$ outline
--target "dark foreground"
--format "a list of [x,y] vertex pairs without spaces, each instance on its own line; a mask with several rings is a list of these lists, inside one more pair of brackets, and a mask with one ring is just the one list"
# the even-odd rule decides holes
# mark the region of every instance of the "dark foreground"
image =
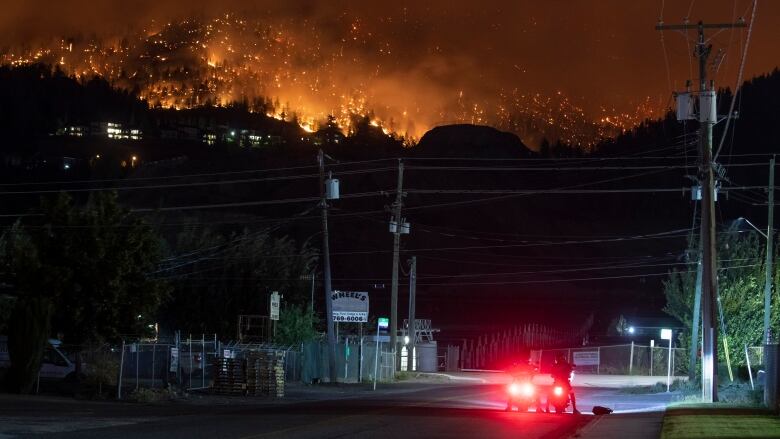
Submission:
[[[320,438],[351,437],[360,438],[505,437],[558,438],[581,434],[584,438],[599,422],[597,417],[585,415],[504,412],[503,386],[491,385],[447,385],[405,384],[373,393],[362,389],[338,392],[335,396],[329,391],[292,390],[290,397],[282,401],[215,398],[207,397],[195,402],[148,405],[124,403],[106,403],[40,398],[0,397],[0,438],[38,436],[64,438],[246,438]],[[619,410],[645,410],[662,406],[668,397],[663,395],[624,395],[613,390],[578,388],[581,411],[589,412],[594,404],[607,405]],[[658,431],[642,431],[622,437],[657,437]],[[609,418],[616,420],[625,415],[613,415]]]

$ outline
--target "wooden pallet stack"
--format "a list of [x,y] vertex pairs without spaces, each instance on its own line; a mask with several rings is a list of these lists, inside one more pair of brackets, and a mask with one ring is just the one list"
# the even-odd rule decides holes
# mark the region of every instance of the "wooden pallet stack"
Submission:
[[214,366],[215,374],[214,379],[213,392],[221,394],[243,395],[247,393],[247,385],[245,361],[241,359],[221,358],[216,358]]
[[246,358],[247,394],[258,396],[262,395],[280,397],[284,397],[285,372],[284,368],[285,354],[283,351],[272,351],[270,352],[254,352],[248,353]]

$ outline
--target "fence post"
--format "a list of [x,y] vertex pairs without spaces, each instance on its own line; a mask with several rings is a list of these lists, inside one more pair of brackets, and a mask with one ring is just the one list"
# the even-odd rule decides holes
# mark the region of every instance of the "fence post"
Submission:
[[633,374],[633,364],[634,348],[634,344],[633,340],[631,341],[630,352],[629,372],[629,376]]
[[192,338],[190,333],[188,337],[189,355],[189,362],[190,364],[188,376],[188,381],[187,385],[189,391],[192,387],[192,379],[191,381],[192,375],[193,364],[192,361],[193,361],[192,356]]
[[344,354],[345,354],[344,358],[345,362],[345,370],[344,381],[346,384],[348,377],[349,354],[350,349],[349,348],[349,336],[345,336],[345,349]]
[[206,365],[205,338],[205,334],[202,333],[201,358],[201,367],[202,383],[201,388],[205,388],[205,383]]
[[[359,365],[358,382],[362,384],[362,378],[363,356],[363,337],[361,336],[359,340]],[[362,333],[362,322],[360,327]]]
[[124,339],[122,339],[121,352],[120,357],[120,361],[119,374],[117,388],[117,399],[121,401],[121,394],[123,375],[124,352],[125,348],[125,344]]
[[153,345],[152,360],[152,368],[151,383],[151,387],[154,388],[155,386],[155,364],[156,344],[156,340]]
[[652,376],[653,374],[653,353],[654,347],[653,342],[651,339],[650,352],[650,359],[649,376]]
[[135,387],[137,391],[139,387],[139,376],[140,354],[140,344],[138,343],[134,343],[133,346],[135,346],[136,360],[136,385]]
[[601,359],[600,350],[600,346],[598,346],[597,349],[599,360],[597,366],[597,375],[600,375],[600,367]]
[[377,336],[375,340],[375,358],[374,379],[373,390],[376,390],[377,377],[378,367],[379,357],[380,343],[378,337],[378,330],[377,332]]

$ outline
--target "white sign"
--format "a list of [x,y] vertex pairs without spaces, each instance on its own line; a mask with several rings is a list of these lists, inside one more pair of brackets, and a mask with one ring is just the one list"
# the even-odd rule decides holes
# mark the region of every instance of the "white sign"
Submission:
[[576,351],[572,352],[574,365],[579,366],[599,366],[600,360],[599,351]]
[[369,298],[367,292],[333,291],[331,296],[333,320],[335,322],[368,322]]
[[271,320],[279,320],[280,296],[278,292],[273,292],[270,297],[270,309],[269,316]]
[[367,322],[367,313],[359,312],[333,312],[333,322]]
[[661,329],[661,339],[666,340],[671,340],[672,338],[672,330],[670,329]]
[[170,372],[177,372],[179,365],[179,352],[178,348],[173,347],[171,348],[170,349],[170,369],[169,367]]

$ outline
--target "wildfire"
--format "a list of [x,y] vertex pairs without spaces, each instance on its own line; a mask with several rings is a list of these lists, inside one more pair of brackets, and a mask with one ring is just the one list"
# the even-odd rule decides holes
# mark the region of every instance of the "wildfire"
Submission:
[[[52,47],[10,49],[0,54],[0,63],[14,65],[42,62],[57,64],[70,75],[85,79],[98,74],[119,88],[140,89],[139,96],[153,105],[181,109],[209,104],[226,106],[236,101],[246,102],[250,111],[265,114],[278,120],[297,121],[303,130],[313,133],[330,115],[345,132],[352,132],[356,120],[369,118],[370,124],[386,134],[415,139],[434,126],[446,123],[486,124],[517,133],[527,144],[533,145],[543,138],[588,146],[629,129],[646,118],[658,115],[659,111],[647,102],[642,102],[632,114],[607,108],[593,118],[559,91],[550,96],[502,90],[495,96],[470,96],[469,90],[458,89],[436,94],[436,102],[422,88],[410,89],[403,80],[382,78],[383,62],[391,62],[389,45],[359,20],[344,20],[345,39],[336,47],[327,44],[320,29],[308,22],[253,22],[232,13],[202,22],[190,20],[147,26],[148,30],[111,42],[93,39],[63,39]],[[382,60],[373,62],[358,56],[373,48]],[[394,51],[392,57],[402,57],[401,51]]]

